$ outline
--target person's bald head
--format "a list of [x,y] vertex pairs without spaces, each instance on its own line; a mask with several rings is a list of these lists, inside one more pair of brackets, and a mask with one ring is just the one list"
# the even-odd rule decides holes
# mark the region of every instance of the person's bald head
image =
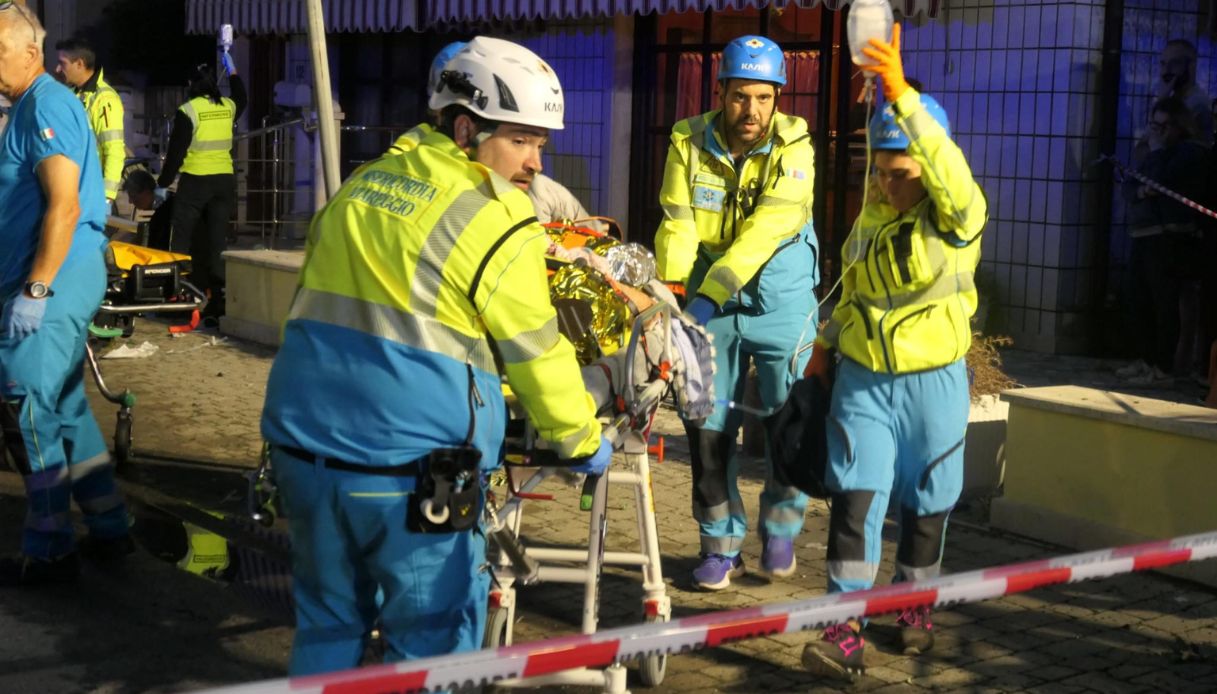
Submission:
[[0,11],[0,93],[14,102],[44,70],[42,47],[46,32],[32,11],[22,3],[5,4]]

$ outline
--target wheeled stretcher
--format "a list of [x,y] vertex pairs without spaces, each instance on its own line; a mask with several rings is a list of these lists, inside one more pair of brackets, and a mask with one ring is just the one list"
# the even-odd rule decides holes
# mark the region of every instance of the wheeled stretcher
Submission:
[[[641,568],[643,592],[640,614],[648,622],[666,622],[672,609],[663,580],[651,482],[649,436],[652,421],[662,398],[674,388],[686,387],[690,369],[709,368],[709,352],[704,353],[706,364],[688,364],[690,351],[677,349],[676,339],[691,329],[704,339],[704,334],[684,321],[669,294],[664,296],[661,284],[653,282],[624,298],[633,317],[625,328],[626,345],[583,366],[584,383],[597,402],[598,412],[616,452],[613,467],[603,476],[583,480],[580,507],[589,512],[587,547],[529,547],[519,538],[525,505],[546,498],[534,491],[546,480],[557,477],[569,483],[573,475],[544,451],[528,429],[507,438],[506,493],[487,497],[487,534],[495,548],[490,557],[494,573],[484,645],[490,647],[511,645],[517,600],[516,586],[547,582],[571,583],[584,586],[581,632],[589,635],[597,630],[601,576],[605,565]],[[611,488],[628,488],[634,497],[638,544],[637,551],[610,551],[604,546],[608,525],[608,495]],[[498,686],[557,684],[594,686],[613,693],[626,692],[626,669],[618,662],[605,670],[577,669],[543,677],[502,683]],[[665,676],[667,657],[656,653],[638,663],[640,679],[645,686],[658,686]],[[563,321],[563,304],[555,298],[563,333],[579,346],[582,336],[571,334],[571,321]]]
[[130,457],[132,441],[134,394],[129,390],[116,391],[109,388],[103,378],[92,344],[93,339],[106,340],[133,335],[135,317],[154,314],[170,319],[170,332],[189,331],[198,325],[199,311],[206,303],[205,295],[189,281],[190,260],[188,256],[112,240],[107,249],[107,286],[103,301],[89,328],[91,342],[87,346],[86,358],[99,391],[109,401],[119,406],[114,441],[115,465],[124,465]]

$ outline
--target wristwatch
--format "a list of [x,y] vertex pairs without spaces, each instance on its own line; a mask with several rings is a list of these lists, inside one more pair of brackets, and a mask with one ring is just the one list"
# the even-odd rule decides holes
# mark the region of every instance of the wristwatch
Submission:
[[25,286],[25,290],[33,299],[42,299],[50,297],[54,294],[49,285],[44,282],[35,280],[28,282]]

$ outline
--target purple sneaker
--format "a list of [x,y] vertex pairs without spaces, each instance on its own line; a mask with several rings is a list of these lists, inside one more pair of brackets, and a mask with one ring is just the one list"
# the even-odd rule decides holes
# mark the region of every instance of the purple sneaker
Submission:
[[796,561],[792,538],[770,537],[765,538],[761,561],[763,571],[775,577],[787,577],[794,573],[796,566]]
[[820,640],[807,644],[803,651],[801,659],[803,666],[811,672],[819,676],[847,680],[853,683],[864,671],[864,652],[865,642],[854,622],[848,622],[831,626],[824,630]]
[[731,578],[742,576],[746,572],[742,559],[739,555],[732,557],[712,553],[702,555],[702,563],[693,572],[694,585],[702,590],[715,591],[724,589],[730,585]]

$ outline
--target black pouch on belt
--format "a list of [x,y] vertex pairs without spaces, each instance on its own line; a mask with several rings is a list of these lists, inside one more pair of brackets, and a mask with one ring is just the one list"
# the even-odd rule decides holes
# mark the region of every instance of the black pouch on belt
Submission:
[[409,531],[424,533],[449,533],[465,531],[474,527],[481,512],[482,494],[479,476],[480,451],[472,446],[435,449],[421,459],[415,491],[410,495],[405,526]]

